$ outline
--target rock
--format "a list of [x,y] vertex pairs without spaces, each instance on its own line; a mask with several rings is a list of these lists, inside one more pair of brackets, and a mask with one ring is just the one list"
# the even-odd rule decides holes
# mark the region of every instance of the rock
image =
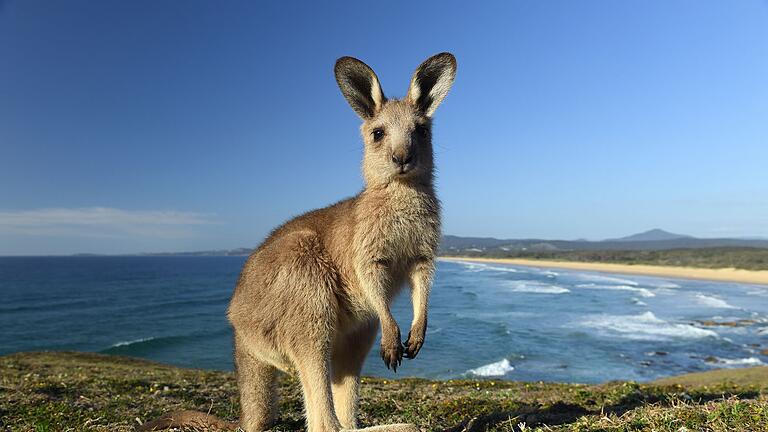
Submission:
[[698,320],[696,322],[703,326],[714,327],[712,326],[732,327],[736,327],[740,326],[739,321],[720,321],[720,322],[712,320]]
[[768,349],[764,349],[760,351],[760,354],[766,356],[768,356]]
[[704,361],[708,363],[716,363],[719,361],[717,357],[713,356],[708,356],[704,358]]
[[695,322],[703,326],[707,326],[736,327],[744,327],[751,326],[757,324],[757,321],[752,319],[739,319],[732,321],[726,321],[704,320],[696,320]]

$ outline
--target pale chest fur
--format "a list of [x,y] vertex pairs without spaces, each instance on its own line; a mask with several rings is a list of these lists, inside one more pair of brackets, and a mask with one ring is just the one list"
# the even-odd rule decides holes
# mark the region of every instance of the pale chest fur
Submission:
[[373,192],[362,197],[358,207],[354,245],[357,259],[376,261],[383,263],[394,270],[405,270],[415,262],[419,260],[434,258],[440,238],[440,215],[439,202],[431,189],[418,189],[400,186],[391,186],[385,190]]

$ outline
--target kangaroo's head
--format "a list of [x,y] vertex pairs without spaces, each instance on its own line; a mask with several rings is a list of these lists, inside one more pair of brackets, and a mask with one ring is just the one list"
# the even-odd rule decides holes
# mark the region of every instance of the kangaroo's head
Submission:
[[354,110],[364,120],[361,129],[364,145],[363,174],[367,187],[382,187],[394,182],[431,184],[433,172],[433,152],[431,138],[432,115],[447,94],[454,80],[457,66],[455,58],[451,53],[441,53],[429,58],[417,68],[410,83],[406,97],[401,100],[386,98],[375,73],[368,65],[352,57],[343,57],[336,61],[335,76],[342,93]]

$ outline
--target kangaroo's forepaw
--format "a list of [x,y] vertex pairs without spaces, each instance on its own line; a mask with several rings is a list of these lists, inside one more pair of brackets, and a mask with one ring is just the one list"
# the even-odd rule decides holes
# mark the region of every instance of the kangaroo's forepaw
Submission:
[[392,346],[385,347],[383,344],[381,347],[381,357],[388,369],[392,369],[395,373],[398,366],[402,363],[403,353],[404,352],[402,344],[398,340],[398,343]]
[[415,337],[410,334],[409,335],[408,339],[405,344],[405,348],[404,357],[408,359],[412,359],[416,357],[416,356],[420,350],[424,343],[424,339],[422,336],[421,338]]

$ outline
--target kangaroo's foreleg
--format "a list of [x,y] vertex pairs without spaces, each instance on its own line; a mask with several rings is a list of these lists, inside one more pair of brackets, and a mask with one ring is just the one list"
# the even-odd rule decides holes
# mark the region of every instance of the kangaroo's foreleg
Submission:
[[406,343],[404,356],[411,359],[415,357],[423,345],[427,326],[427,319],[428,303],[434,271],[435,269],[434,260],[425,258],[416,262],[409,272],[409,280],[411,287],[411,293],[413,312],[413,319]]
[[402,361],[403,351],[400,329],[389,308],[391,300],[390,296],[392,283],[390,273],[386,263],[375,260],[371,263],[364,263],[356,269],[364,294],[369,305],[377,315],[382,329],[381,344],[381,356],[387,368],[391,368],[395,371]]

